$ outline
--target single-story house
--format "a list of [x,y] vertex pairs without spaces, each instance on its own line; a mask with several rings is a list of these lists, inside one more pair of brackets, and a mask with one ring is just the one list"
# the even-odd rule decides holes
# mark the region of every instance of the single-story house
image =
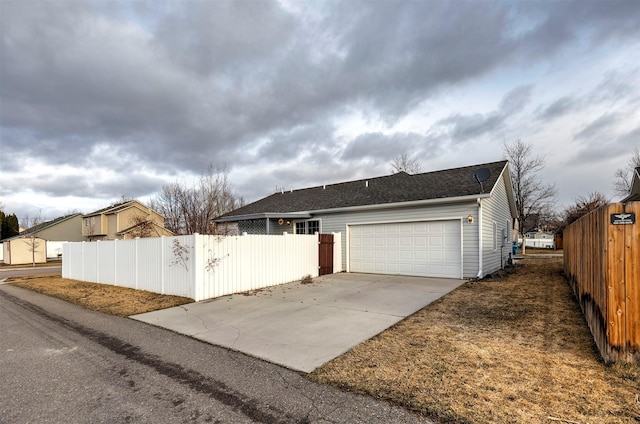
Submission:
[[640,201],[640,166],[634,169],[633,177],[630,191],[628,196],[622,200],[623,203],[635,201]]
[[21,264],[32,263],[35,258],[36,263],[47,262],[47,258],[57,258],[61,255],[62,249],[62,243],[72,241],[82,241],[82,214],[77,213],[64,216],[35,225],[25,230],[23,230],[16,236],[3,240],[2,246],[3,252],[3,261],[8,264]]
[[40,263],[47,263],[47,240],[33,235],[18,235],[4,240],[2,244],[3,254],[3,263],[10,265]]
[[[525,239],[526,247],[539,248],[547,248],[551,249],[555,247],[555,234],[551,232],[538,229],[534,231],[530,231],[525,234]],[[522,239],[518,238],[519,245],[522,243]]]
[[452,278],[456,279],[482,277],[499,269],[507,263],[511,251],[512,231],[516,210],[508,162],[501,161],[413,175],[402,172],[386,176],[279,192],[225,214],[215,220],[221,233],[304,234],[342,232],[343,271]]

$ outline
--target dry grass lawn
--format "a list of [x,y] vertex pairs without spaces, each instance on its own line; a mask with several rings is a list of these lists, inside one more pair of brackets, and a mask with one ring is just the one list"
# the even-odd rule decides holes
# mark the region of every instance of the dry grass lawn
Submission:
[[640,367],[633,365],[608,366],[602,363],[580,309],[562,275],[562,258],[543,259],[530,257],[518,263],[515,272],[503,278],[468,283],[431,305],[310,374],[310,378],[318,382],[391,401],[439,421],[458,423],[628,423],[640,421]]
[[84,308],[118,316],[127,316],[182,305],[194,301],[186,297],[162,295],[146,291],[85,282],[61,278],[59,274],[50,275],[43,275],[9,278],[8,280],[11,284],[65,300],[78,305]]

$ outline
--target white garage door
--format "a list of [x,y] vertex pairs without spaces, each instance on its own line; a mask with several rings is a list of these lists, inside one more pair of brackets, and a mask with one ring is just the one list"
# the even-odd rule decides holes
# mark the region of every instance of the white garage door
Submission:
[[350,225],[349,230],[349,247],[350,271],[355,272],[452,278],[462,278],[461,243],[461,225],[459,220],[444,221],[416,222],[356,225]]

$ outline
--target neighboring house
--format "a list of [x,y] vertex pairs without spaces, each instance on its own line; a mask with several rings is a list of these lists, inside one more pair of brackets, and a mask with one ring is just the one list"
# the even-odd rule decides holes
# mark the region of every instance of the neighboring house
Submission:
[[89,241],[102,240],[127,239],[150,237],[170,236],[174,235],[171,231],[164,228],[164,217],[136,200],[132,200],[107,207],[90,213],[83,216],[82,227],[83,240]]
[[[531,231],[526,233],[525,236],[526,247],[539,248],[554,248],[555,237],[554,233],[546,231],[538,230],[536,231]],[[521,245],[522,240],[518,239]]]
[[531,231],[526,233],[525,236],[527,239],[547,239],[551,240],[554,238],[554,234],[550,232],[539,230],[535,231]]
[[513,220],[516,214],[512,185],[507,161],[491,163],[413,175],[402,172],[392,175],[277,193],[223,215],[216,220],[220,232],[224,233],[301,234],[342,232],[343,271],[392,274],[456,278],[482,277],[499,269],[507,263],[511,249]]
[[633,201],[640,201],[640,167],[638,167],[634,170],[632,183],[630,191],[628,196],[621,201],[625,203]]
[[46,253],[47,245],[47,241],[34,235],[19,235],[3,240],[2,244],[3,254],[3,263],[10,265],[39,263],[47,263],[47,257]]
[[[3,240],[3,261],[8,264],[15,264],[32,263],[35,258],[37,263],[46,262],[47,258],[57,258],[61,255],[62,249],[62,243],[72,241],[82,241],[81,225],[82,221],[82,215],[78,213],[60,217],[34,226],[22,231],[16,236]],[[41,250],[44,252],[42,257]]]

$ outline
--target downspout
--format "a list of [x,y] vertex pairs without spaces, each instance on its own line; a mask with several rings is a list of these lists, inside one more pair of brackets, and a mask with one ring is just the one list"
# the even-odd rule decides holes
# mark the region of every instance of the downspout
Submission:
[[484,277],[483,270],[483,230],[482,232],[483,227],[482,212],[481,203],[482,199],[478,198],[477,200],[478,210],[478,252],[479,256],[478,265],[479,268],[477,277],[480,278]]
[[268,216],[266,219],[266,235],[269,235],[270,233],[270,224]]

